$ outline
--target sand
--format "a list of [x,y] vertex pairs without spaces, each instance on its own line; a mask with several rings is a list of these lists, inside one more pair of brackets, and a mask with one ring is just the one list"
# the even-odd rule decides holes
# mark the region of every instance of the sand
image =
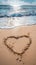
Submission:
[[[12,29],[0,29],[0,65],[36,65],[36,25],[31,25],[31,26],[19,26],[19,27],[16,27]],[[4,39],[6,39],[7,37],[9,37],[9,36],[15,36],[15,37],[19,37],[23,35],[26,35],[30,37],[32,42],[31,43],[30,47],[27,49],[27,51],[23,54],[22,61],[20,62],[16,60],[19,57],[20,58],[20,56],[18,56],[17,54],[14,54],[9,48],[7,48],[7,46],[5,45],[5,43],[4,43]],[[29,41],[27,41],[27,39],[24,39],[23,40],[21,39],[21,40],[17,40],[16,44],[14,44],[14,46],[16,46],[16,47],[14,47],[14,51],[16,49],[16,52],[21,52],[21,51],[19,51],[20,49],[19,48],[21,48],[22,49],[23,47],[26,47],[27,44]],[[11,43],[13,43],[13,41],[14,41],[14,43],[15,43],[15,39],[12,39],[10,38],[10,42],[8,38],[7,43],[9,45],[9,47],[13,45]],[[23,44],[22,44],[24,41],[25,40],[24,46],[23,46]],[[18,43],[22,43],[19,46]],[[12,40],[14,40],[12,41]],[[23,63],[24,62],[24,64]],[[9,42],[8,41],[9,41]],[[25,44],[26,43],[26,44]],[[19,49],[19,50],[18,49]]]

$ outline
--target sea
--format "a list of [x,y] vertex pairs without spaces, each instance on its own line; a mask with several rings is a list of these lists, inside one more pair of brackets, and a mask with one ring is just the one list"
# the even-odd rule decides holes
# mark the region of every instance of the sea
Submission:
[[0,28],[13,28],[14,27],[24,25],[22,26],[35,25],[36,23],[36,5],[19,5],[21,6],[17,5],[19,6],[15,5],[17,6],[13,5],[14,6],[8,5],[0,5]]

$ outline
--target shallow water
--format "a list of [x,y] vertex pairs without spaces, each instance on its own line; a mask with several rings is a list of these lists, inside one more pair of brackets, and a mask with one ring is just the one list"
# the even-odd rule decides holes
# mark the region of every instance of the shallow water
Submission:
[[27,25],[31,25],[36,24],[36,6],[34,6],[28,5],[30,6],[26,5],[16,6],[4,5],[0,5],[0,28],[12,28],[17,26],[24,25],[24,26]]
[[29,25],[33,25],[36,24],[36,16],[26,16],[24,17],[14,17],[6,18],[8,17],[2,18],[0,18],[0,28],[12,28],[18,26],[25,25],[23,26],[27,25],[25,26]]

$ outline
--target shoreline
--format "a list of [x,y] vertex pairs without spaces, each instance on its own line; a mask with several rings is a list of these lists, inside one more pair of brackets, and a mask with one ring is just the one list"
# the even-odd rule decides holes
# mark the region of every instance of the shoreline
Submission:
[[14,26],[10,27],[12,26],[6,27],[1,27],[0,29],[14,29],[20,27],[27,27],[36,26],[36,24],[27,24],[29,25],[24,25]]

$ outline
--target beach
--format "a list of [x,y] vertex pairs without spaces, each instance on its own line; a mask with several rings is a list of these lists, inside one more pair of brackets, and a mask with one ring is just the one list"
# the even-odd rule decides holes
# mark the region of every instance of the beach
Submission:
[[[19,26],[14,28],[6,29],[0,29],[0,65],[32,65],[36,65],[36,25],[31,25],[29,26]],[[22,60],[21,62],[20,62],[15,59],[19,56],[17,54],[13,54],[13,52],[8,48],[7,47],[4,42],[4,40],[8,38],[9,39],[10,36],[20,37],[21,36],[24,35],[29,36],[28,39],[29,39],[29,37],[31,38],[31,42],[32,41],[30,46],[23,55]],[[20,40],[16,39],[18,40],[16,43],[18,43],[19,40],[19,42],[21,41],[22,43],[21,42],[20,46],[23,48],[22,44],[24,40],[22,41],[22,39]],[[5,43],[8,44],[9,48],[10,47],[12,42],[11,37],[10,39],[11,41],[9,41],[10,43]],[[17,46],[15,48],[14,46],[14,51],[16,48],[17,51],[15,52],[19,51],[18,52],[20,51],[17,49],[19,47],[17,45],[19,44],[14,44]],[[27,40],[25,40],[26,43],[26,44],[25,46],[25,42],[24,45],[25,47],[27,45]],[[15,40],[14,38],[13,42]],[[27,37],[23,38],[26,39],[25,38]],[[8,42],[8,39],[7,41]],[[28,42],[29,42],[30,41],[28,41]],[[24,64],[23,63],[24,61]]]
[[0,65],[36,65],[36,1],[34,0],[0,0]]

